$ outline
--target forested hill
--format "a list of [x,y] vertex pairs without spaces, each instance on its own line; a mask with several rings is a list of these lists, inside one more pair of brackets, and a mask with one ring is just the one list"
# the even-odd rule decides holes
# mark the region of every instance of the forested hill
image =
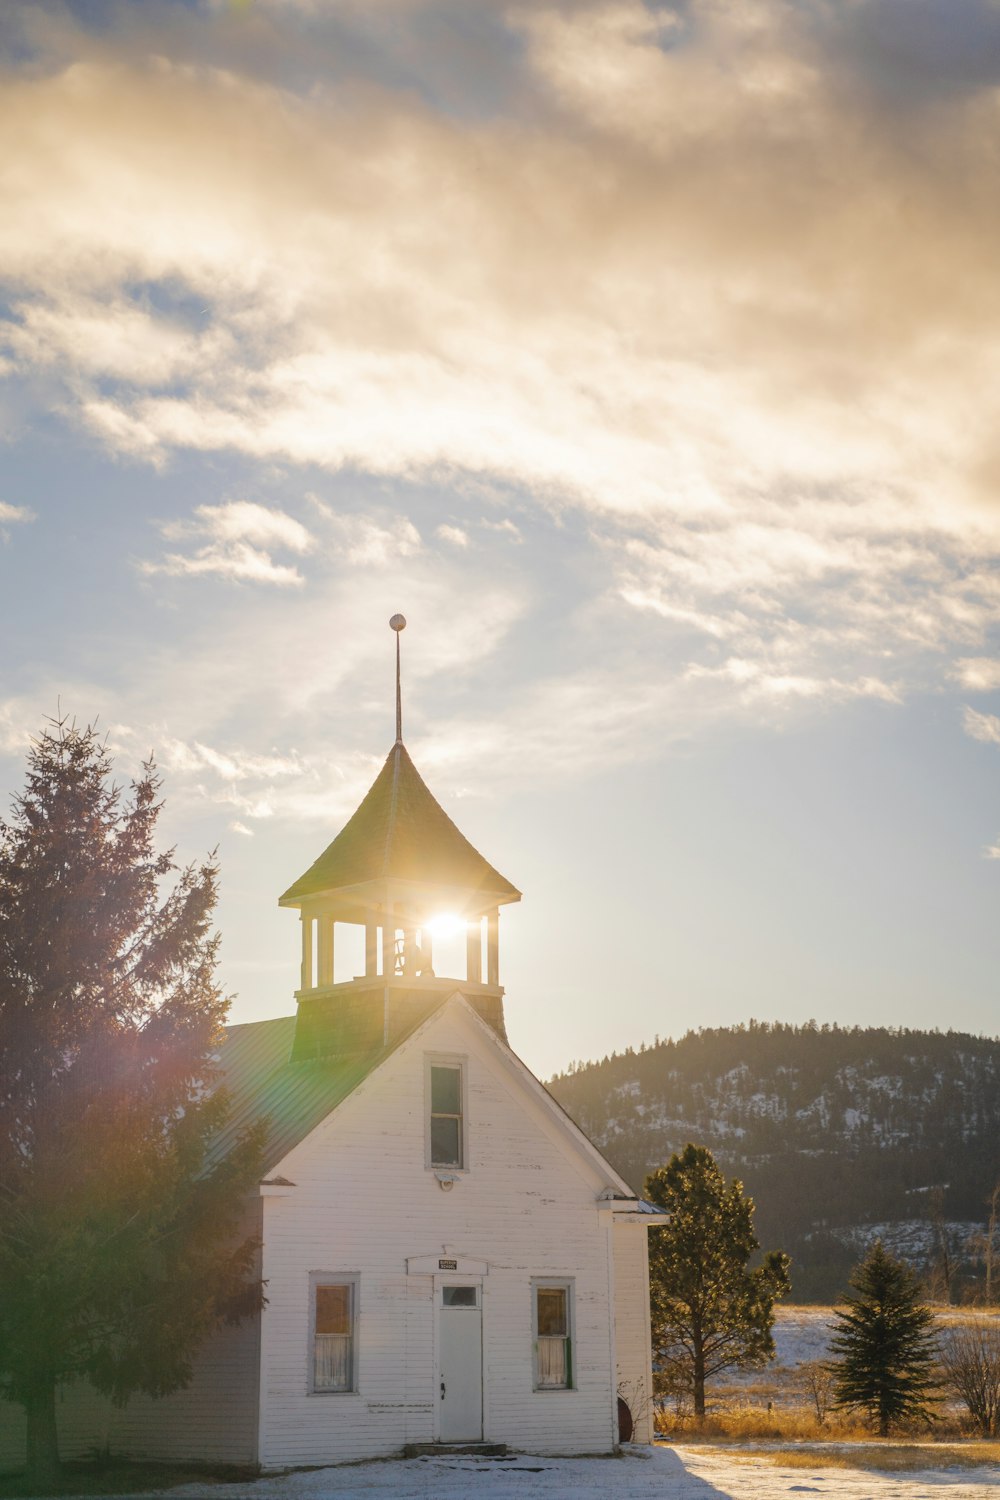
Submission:
[[[952,1254],[961,1260],[969,1233],[986,1219],[985,1201],[1000,1177],[1000,1041],[960,1033],[753,1023],[732,1028],[706,1029],[588,1064],[575,1064],[548,1084],[553,1093],[637,1190],[648,1174],[689,1141],[710,1147],[728,1174],[741,1176],[757,1204],[757,1227],[764,1248],[784,1248],[795,1256],[795,1292],[800,1298],[834,1296],[841,1288],[868,1226],[894,1225],[897,1238],[912,1220],[912,1244],[929,1254],[949,1221]],[[968,1255],[958,1277],[968,1284],[978,1269]]]

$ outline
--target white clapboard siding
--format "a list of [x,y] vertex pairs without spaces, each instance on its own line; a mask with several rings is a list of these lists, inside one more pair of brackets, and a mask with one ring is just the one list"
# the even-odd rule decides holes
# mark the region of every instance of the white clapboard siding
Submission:
[[640,1222],[636,1224],[616,1224],[614,1231],[615,1310],[615,1339],[619,1388],[631,1408],[635,1425],[634,1442],[651,1443],[653,1410],[650,1347],[650,1307],[647,1227]]
[[[489,1264],[483,1280],[484,1426],[485,1438],[536,1451],[608,1452],[614,1443],[615,1377],[610,1306],[609,1230],[600,1220],[595,1199],[607,1180],[575,1144],[556,1114],[533,1097],[461,1002],[453,1002],[387,1060],[343,1105],[275,1169],[297,1186],[286,1195],[264,1200],[264,1267],[270,1301],[262,1319],[260,1457],[265,1466],[327,1462],[397,1451],[406,1442],[434,1440],[437,1396],[433,1277],[407,1274],[407,1258],[430,1255],[473,1258]],[[308,1394],[309,1273],[315,1271],[359,1275],[359,1390],[350,1394]],[[468,1169],[448,1192],[442,1191],[425,1161],[425,1058],[427,1054],[461,1057],[466,1067]],[[533,1391],[532,1276],[564,1277],[574,1282],[574,1388],[570,1391]]]

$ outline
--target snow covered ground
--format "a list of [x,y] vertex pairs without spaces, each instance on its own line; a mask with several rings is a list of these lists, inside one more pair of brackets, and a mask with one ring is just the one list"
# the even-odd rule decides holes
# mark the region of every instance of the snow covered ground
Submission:
[[[827,1359],[831,1327],[835,1323],[834,1308],[825,1306],[797,1305],[778,1305],[775,1310],[774,1340],[776,1351],[775,1360],[760,1370],[722,1372],[710,1385],[709,1404],[726,1405],[739,1400],[749,1400],[758,1405],[765,1405],[768,1399],[781,1406],[811,1405],[810,1400],[798,1376],[803,1365]],[[939,1329],[957,1323],[981,1320],[994,1324],[998,1314],[967,1307],[935,1309]]]
[[820,1306],[778,1306],[775,1310],[774,1340],[776,1351],[776,1359],[761,1370],[731,1370],[723,1372],[712,1381],[709,1393],[709,1405],[726,1405],[736,1400],[751,1398],[759,1405],[765,1405],[768,1399],[773,1399],[776,1405],[793,1406],[808,1404],[809,1399],[796,1373],[803,1364],[826,1359],[833,1315],[831,1308]]
[[832,1308],[817,1306],[793,1306],[783,1307],[779,1305],[775,1310],[774,1340],[776,1349],[776,1363],[788,1367],[794,1367],[806,1362],[823,1359],[827,1356],[831,1324],[834,1320]]
[[950,1469],[900,1474],[882,1474],[839,1468],[781,1468],[761,1459],[749,1460],[719,1448],[687,1447],[627,1450],[621,1459],[554,1459],[519,1456],[490,1460],[455,1457],[391,1461],[295,1473],[242,1485],[184,1486],[163,1493],[178,1500],[346,1500],[494,1500],[781,1500],[787,1496],[810,1494],[846,1500],[1000,1500],[1000,1468],[971,1470]]

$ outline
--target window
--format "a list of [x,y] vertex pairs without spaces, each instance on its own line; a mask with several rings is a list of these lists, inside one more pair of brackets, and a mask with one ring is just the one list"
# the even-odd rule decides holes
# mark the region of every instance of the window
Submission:
[[442,1303],[443,1307],[478,1308],[478,1286],[443,1286],[442,1291]]
[[463,1168],[463,1147],[462,1066],[431,1063],[430,1068],[430,1139],[429,1144],[430,1166]]
[[533,1282],[533,1317],[535,1341],[535,1389],[571,1389],[573,1385],[572,1342],[572,1283],[545,1280]]
[[356,1325],[357,1277],[313,1273],[311,1277],[312,1306],[311,1311],[312,1333],[311,1390],[316,1393],[349,1392],[356,1390]]

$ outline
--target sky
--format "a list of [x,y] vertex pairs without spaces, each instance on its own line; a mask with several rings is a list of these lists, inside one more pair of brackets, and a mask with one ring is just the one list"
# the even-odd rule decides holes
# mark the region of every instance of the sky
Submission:
[[997,1031],[1000,772],[1000,4],[995,0],[593,0],[229,0],[14,0],[0,18],[0,799],[20,790],[29,739],[56,713],[101,725],[125,782],[152,750],[164,779],[163,836],[186,862],[219,849],[222,976],[237,1021],[290,1013],[298,968],[298,922],[275,901],[335,835],[373,780],[394,738],[392,612],[403,611],[404,738],[428,785],[470,839],[525,895],[501,920],[501,969],[511,1044],[540,1074],[690,1029],[756,1019]]

